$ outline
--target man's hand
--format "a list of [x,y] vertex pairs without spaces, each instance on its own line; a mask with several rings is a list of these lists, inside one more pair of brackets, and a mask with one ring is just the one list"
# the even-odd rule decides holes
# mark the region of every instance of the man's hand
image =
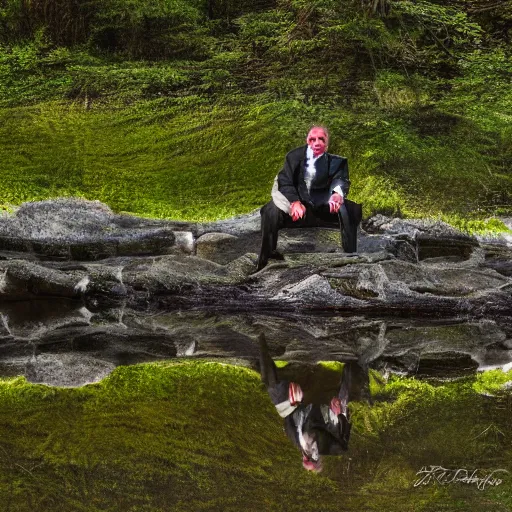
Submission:
[[299,201],[294,201],[296,202],[291,203],[291,209],[290,214],[294,222],[304,217],[306,210],[305,206]]
[[330,408],[333,413],[337,416],[341,414],[347,416],[348,411],[347,404],[346,402],[342,402],[339,397],[333,397],[331,400],[330,404]]
[[342,410],[341,402],[339,398],[337,397],[333,397],[330,403],[330,408],[333,413],[337,416],[341,414]]
[[331,196],[329,200],[329,203],[330,213],[337,213],[339,210],[343,202],[343,197],[339,194],[335,192]]
[[303,392],[299,384],[298,383],[290,382],[289,385],[289,400],[291,405],[297,405],[302,402],[303,398]]

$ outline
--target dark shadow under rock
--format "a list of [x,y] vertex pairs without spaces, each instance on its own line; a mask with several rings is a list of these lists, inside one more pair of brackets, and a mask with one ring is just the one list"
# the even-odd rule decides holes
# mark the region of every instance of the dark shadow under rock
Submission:
[[502,241],[500,244],[498,240],[494,240],[482,243],[485,254],[485,259],[481,266],[490,268],[503,275],[508,277],[512,277],[512,243],[509,245]]
[[478,363],[472,359],[470,355],[461,353],[451,352],[444,352],[425,355],[420,358],[415,374],[420,377],[436,377],[445,379],[452,378],[464,375],[473,374],[478,368]]

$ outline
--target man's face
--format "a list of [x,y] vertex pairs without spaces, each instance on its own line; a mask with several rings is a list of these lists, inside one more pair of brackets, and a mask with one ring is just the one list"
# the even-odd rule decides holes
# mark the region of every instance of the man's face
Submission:
[[319,156],[325,152],[327,146],[328,140],[327,136],[323,129],[319,128],[314,128],[308,133],[306,141],[308,145],[312,150],[315,157]]

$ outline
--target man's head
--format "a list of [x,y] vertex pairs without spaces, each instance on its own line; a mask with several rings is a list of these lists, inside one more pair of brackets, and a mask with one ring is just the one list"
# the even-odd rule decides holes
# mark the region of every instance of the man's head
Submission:
[[323,127],[319,126],[313,126],[308,133],[306,140],[306,142],[312,150],[315,157],[318,157],[326,151],[328,144],[328,134],[327,130]]
[[306,470],[318,472],[322,470],[322,466],[319,453],[318,446],[315,433],[311,432],[303,432],[302,438],[303,436],[302,451],[303,456],[302,463],[303,461],[303,466]]
[[322,471],[323,467],[322,466],[321,459],[315,460],[317,461],[310,459],[308,456],[304,455],[302,461],[304,469],[305,469],[309,471],[318,472]]

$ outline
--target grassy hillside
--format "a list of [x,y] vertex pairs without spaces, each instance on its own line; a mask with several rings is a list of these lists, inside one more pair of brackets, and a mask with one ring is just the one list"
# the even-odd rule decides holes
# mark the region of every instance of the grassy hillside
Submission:
[[[354,428],[349,452],[345,456],[328,458],[321,474],[310,474],[302,469],[300,455],[284,435],[282,424],[255,372],[244,368],[205,361],[140,365],[118,369],[103,382],[77,389],[61,389],[29,384],[22,378],[0,381],[0,499],[3,511],[129,511],[230,510],[267,511],[322,510],[415,511],[462,510],[489,511],[509,510],[512,481],[504,472],[502,485],[478,490],[475,485],[462,484],[413,486],[423,465],[438,464],[450,468],[479,469],[482,474],[495,469],[510,469],[510,396],[499,393],[494,399],[478,393],[495,392],[511,376],[497,371],[456,383],[433,385],[411,379],[393,378],[385,385],[377,374],[372,375],[373,406],[361,403],[352,404]],[[318,367],[317,374],[336,383],[339,378],[339,365]]]
[[[507,193],[509,176],[487,173],[486,165],[474,148],[476,143],[461,126],[458,146],[454,147],[455,129],[446,137],[422,139],[401,121],[394,124],[378,117],[364,123],[349,110],[309,107],[293,101],[271,102],[260,97],[255,104],[242,99],[239,105],[213,104],[199,98],[189,98],[185,105],[169,100],[140,101],[128,107],[83,109],[82,104],[51,102],[0,110],[0,157],[2,161],[2,202],[6,207],[26,201],[62,196],[80,196],[105,202],[116,210],[163,218],[209,220],[251,211],[268,201],[272,182],[288,149],[300,145],[311,119],[328,123],[332,131],[331,151],[350,157],[353,199],[364,203],[366,216],[377,213],[439,216],[456,223],[465,217],[471,219],[485,218],[493,212],[507,213],[507,205],[491,207],[488,196]],[[374,143],[361,145],[365,136]]]
[[150,2],[61,0],[58,10],[45,9],[42,3],[9,1],[0,10],[0,204],[7,208],[25,201],[72,194],[103,201],[115,209],[156,217],[198,220],[214,219],[251,211],[269,200],[269,189],[287,151],[301,144],[311,123],[325,123],[332,131],[330,151],[349,157],[354,199],[365,203],[365,216],[377,213],[443,217],[460,226],[480,229],[491,215],[511,214],[512,108],[510,49],[508,42],[512,16],[511,1],[484,10],[478,1],[452,0],[448,2],[393,0],[333,3],[329,0],[244,3],[216,2]]

